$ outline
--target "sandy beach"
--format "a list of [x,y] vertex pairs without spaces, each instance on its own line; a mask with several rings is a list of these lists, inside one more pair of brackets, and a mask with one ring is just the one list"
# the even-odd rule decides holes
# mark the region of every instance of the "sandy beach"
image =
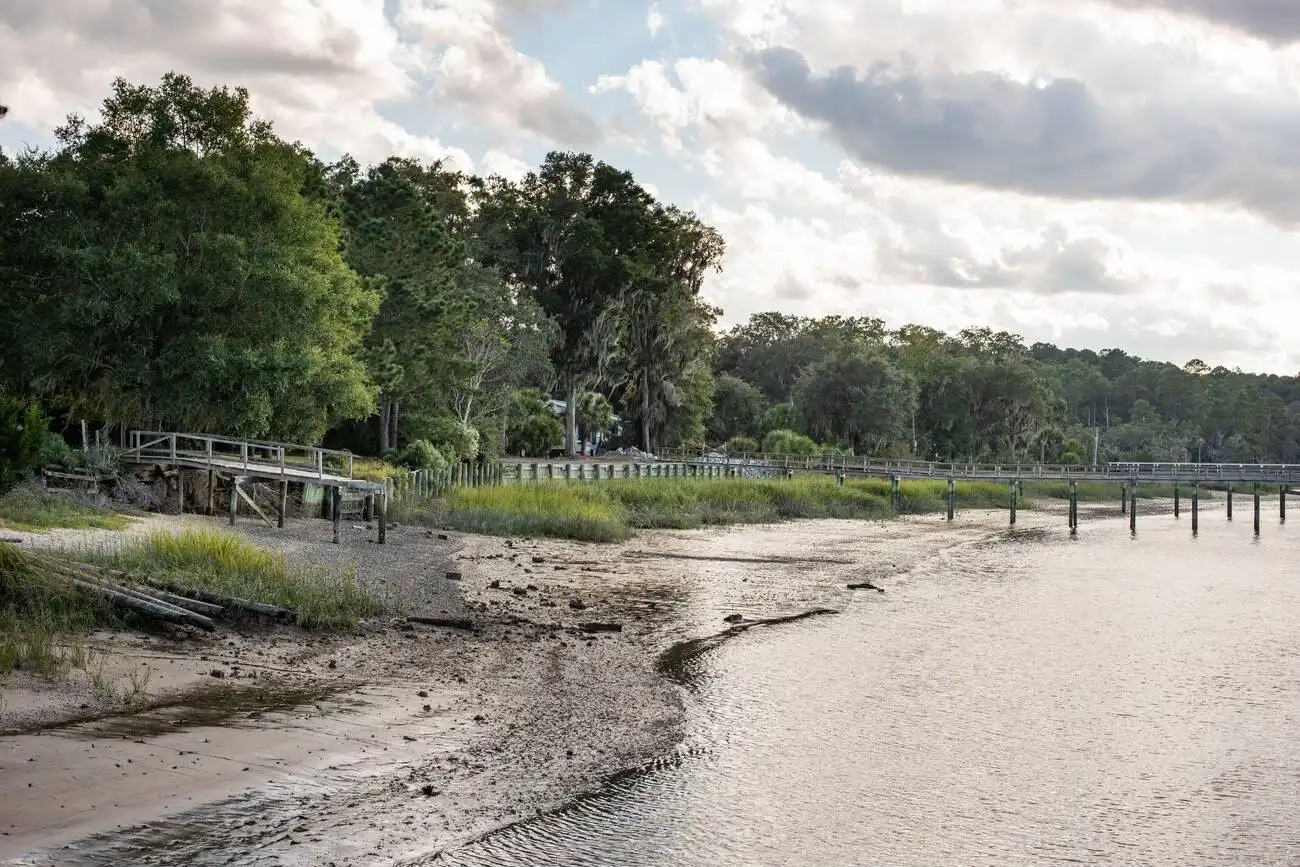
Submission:
[[[6,683],[0,717],[0,864],[395,864],[430,855],[588,792],[612,774],[671,755],[679,738],[685,692],[663,667],[680,662],[682,643],[725,637],[765,620],[874,602],[875,592],[848,590],[847,583],[870,580],[888,589],[925,550],[979,542],[1004,529],[1005,515],[969,512],[951,527],[938,516],[883,522],[807,521],[771,526],[647,533],[619,545],[483,538],[397,526],[382,547],[364,525],[345,526],[341,545],[332,545],[326,522],[302,519],[279,531],[244,521],[236,531],[311,563],[357,567],[358,579],[381,595],[387,612],[349,633],[311,633],[288,627],[222,627],[212,635],[102,633],[90,640],[102,652],[101,675],[134,690],[143,710],[128,712],[95,691],[84,672],[53,684],[13,677]],[[113,544],[115,533],[22,534],[26,545]],[[209,518],[152,516],[127,533],[211,523]],[[469,619],[472,629],[411,623],[409,616]],[[1023,512],[1022,526],[1050,525],[1059,515]]]

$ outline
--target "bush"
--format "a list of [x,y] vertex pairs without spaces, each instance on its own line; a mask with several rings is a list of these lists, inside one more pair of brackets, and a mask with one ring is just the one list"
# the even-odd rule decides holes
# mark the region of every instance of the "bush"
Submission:
[[725,452],[729,455],[740,455],[746,453],[756,453],[760,451],[760,443],[756,440],[750,437],[744,436],[736,436],[727,441],[724,447]]
[[46,448],[51,435],[46,418],[37,405],[0,391],[0,494],[8,490],[20,481],[32,475],[40,465],[42,450]]
[[506,427],[506,449],[510,454],[531,457],[545,457],[551,448],[562,443],[564,434],[563,426],[551,411],[549,400],[544,393],[534,390],[519,390],[512,398],[508,423]]
[[397,462],[403,466],[413,470],[432,470],[440,472],[447,468],[448,462],[441,452],[427,440],[417,439],[408,444],[400,453]]
[[461,423],[458,419],[448,416],[440,416],[432,421],[428,426],[426,438],[435,446],[439,452],[450,460],[472,460],[478,456],[480,442],[479,433],[475,428]]
[[769,432],[762,440],[762,449],[763,453],[810,457],[819,454],[820,448],[812,439],[789,429],[780,429]]

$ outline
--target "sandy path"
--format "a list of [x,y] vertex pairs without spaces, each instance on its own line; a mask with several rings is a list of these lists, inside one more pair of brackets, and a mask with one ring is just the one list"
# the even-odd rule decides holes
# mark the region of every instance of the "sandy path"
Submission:
[[[933,518],[883,522],[811,521],[774,526],[644,534],[620,546],[461,537],[444,540],[419,528],[396,527],[383,548],[366,541],[374,532],[347,526],[343,545],[332,546],[325,521],[297,521],[281,532],[243,522],[240,531],[295,556],[337,566],[350,564],[401,613],[464,612],[481,624],[475,632],[407,625],[389,615],[366,624],[357,634],[311,637],[287,630],[173,641],[118,637],[123,657],[189,673],[172,679],[172,689],[205,685],[173,706],[0,738],[0,862],[27,854],[36,864],[391,864],[450,846],[597,786],[608,774],[670,753],[678,739],[684,693],[655,669],[657,656],[679,641],[722,633],[729,614],[755,619],[873,602],[876,593],[847,591],[845,583],[869,578],[888,587],[937,546],[972,544],[1004,530],[1005,516],[965,512],[954,526]],[[575,627],[581,621],[618,621],[623,631],[589,636]],[[1057,527],[1060,516],[1025,512],[1020,528]],[[176,518],[159,519],[147,526],[175,526]]]

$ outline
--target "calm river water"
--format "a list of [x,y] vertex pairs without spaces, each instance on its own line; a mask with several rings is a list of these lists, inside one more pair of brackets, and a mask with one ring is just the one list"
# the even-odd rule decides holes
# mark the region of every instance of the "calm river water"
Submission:
[[1186,516],[1143,515],[1135,540],[1120,519],[1085,522],[1076,540],[1055,525],[938,547],[887,581],[887,594],[860,593],[842,614],[746,632],[690,661],[689,737],[678,754],[562,811],[509,828],[436,861],[456,865],[625,865],[651,867],[722,865],[1155,865],[1300,865],[1300,526],[1279,527],[1274,516],[1255,540],[1248,519],[1227,523],[1220,508],[1202,516],[1197,540]]

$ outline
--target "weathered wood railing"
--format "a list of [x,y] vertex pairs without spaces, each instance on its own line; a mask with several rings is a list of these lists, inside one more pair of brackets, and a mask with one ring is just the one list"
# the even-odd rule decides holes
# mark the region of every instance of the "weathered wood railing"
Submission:
[[1119,462],[1096,465],[996,464],[891,460],[838,456],[803,456],[763,453],[745,453],[725,457],[664,449],[657,457],[664,462],[826,473],[856,476],[974,480],[1042,480],[1136,482],[1270,483],[1287,484],[1300,482],[1300,464],[1239,464],[1175,462]]
[[128,447],[120,457],[125,461],[139,463],[154,461],[211,468],[226,472],[242,470],[247,473],[267,477],[281,476],[299,479],[353,478],[355,456],[346,451],[268,441],[244,440],[208,435],[173,432],[132,431]]

